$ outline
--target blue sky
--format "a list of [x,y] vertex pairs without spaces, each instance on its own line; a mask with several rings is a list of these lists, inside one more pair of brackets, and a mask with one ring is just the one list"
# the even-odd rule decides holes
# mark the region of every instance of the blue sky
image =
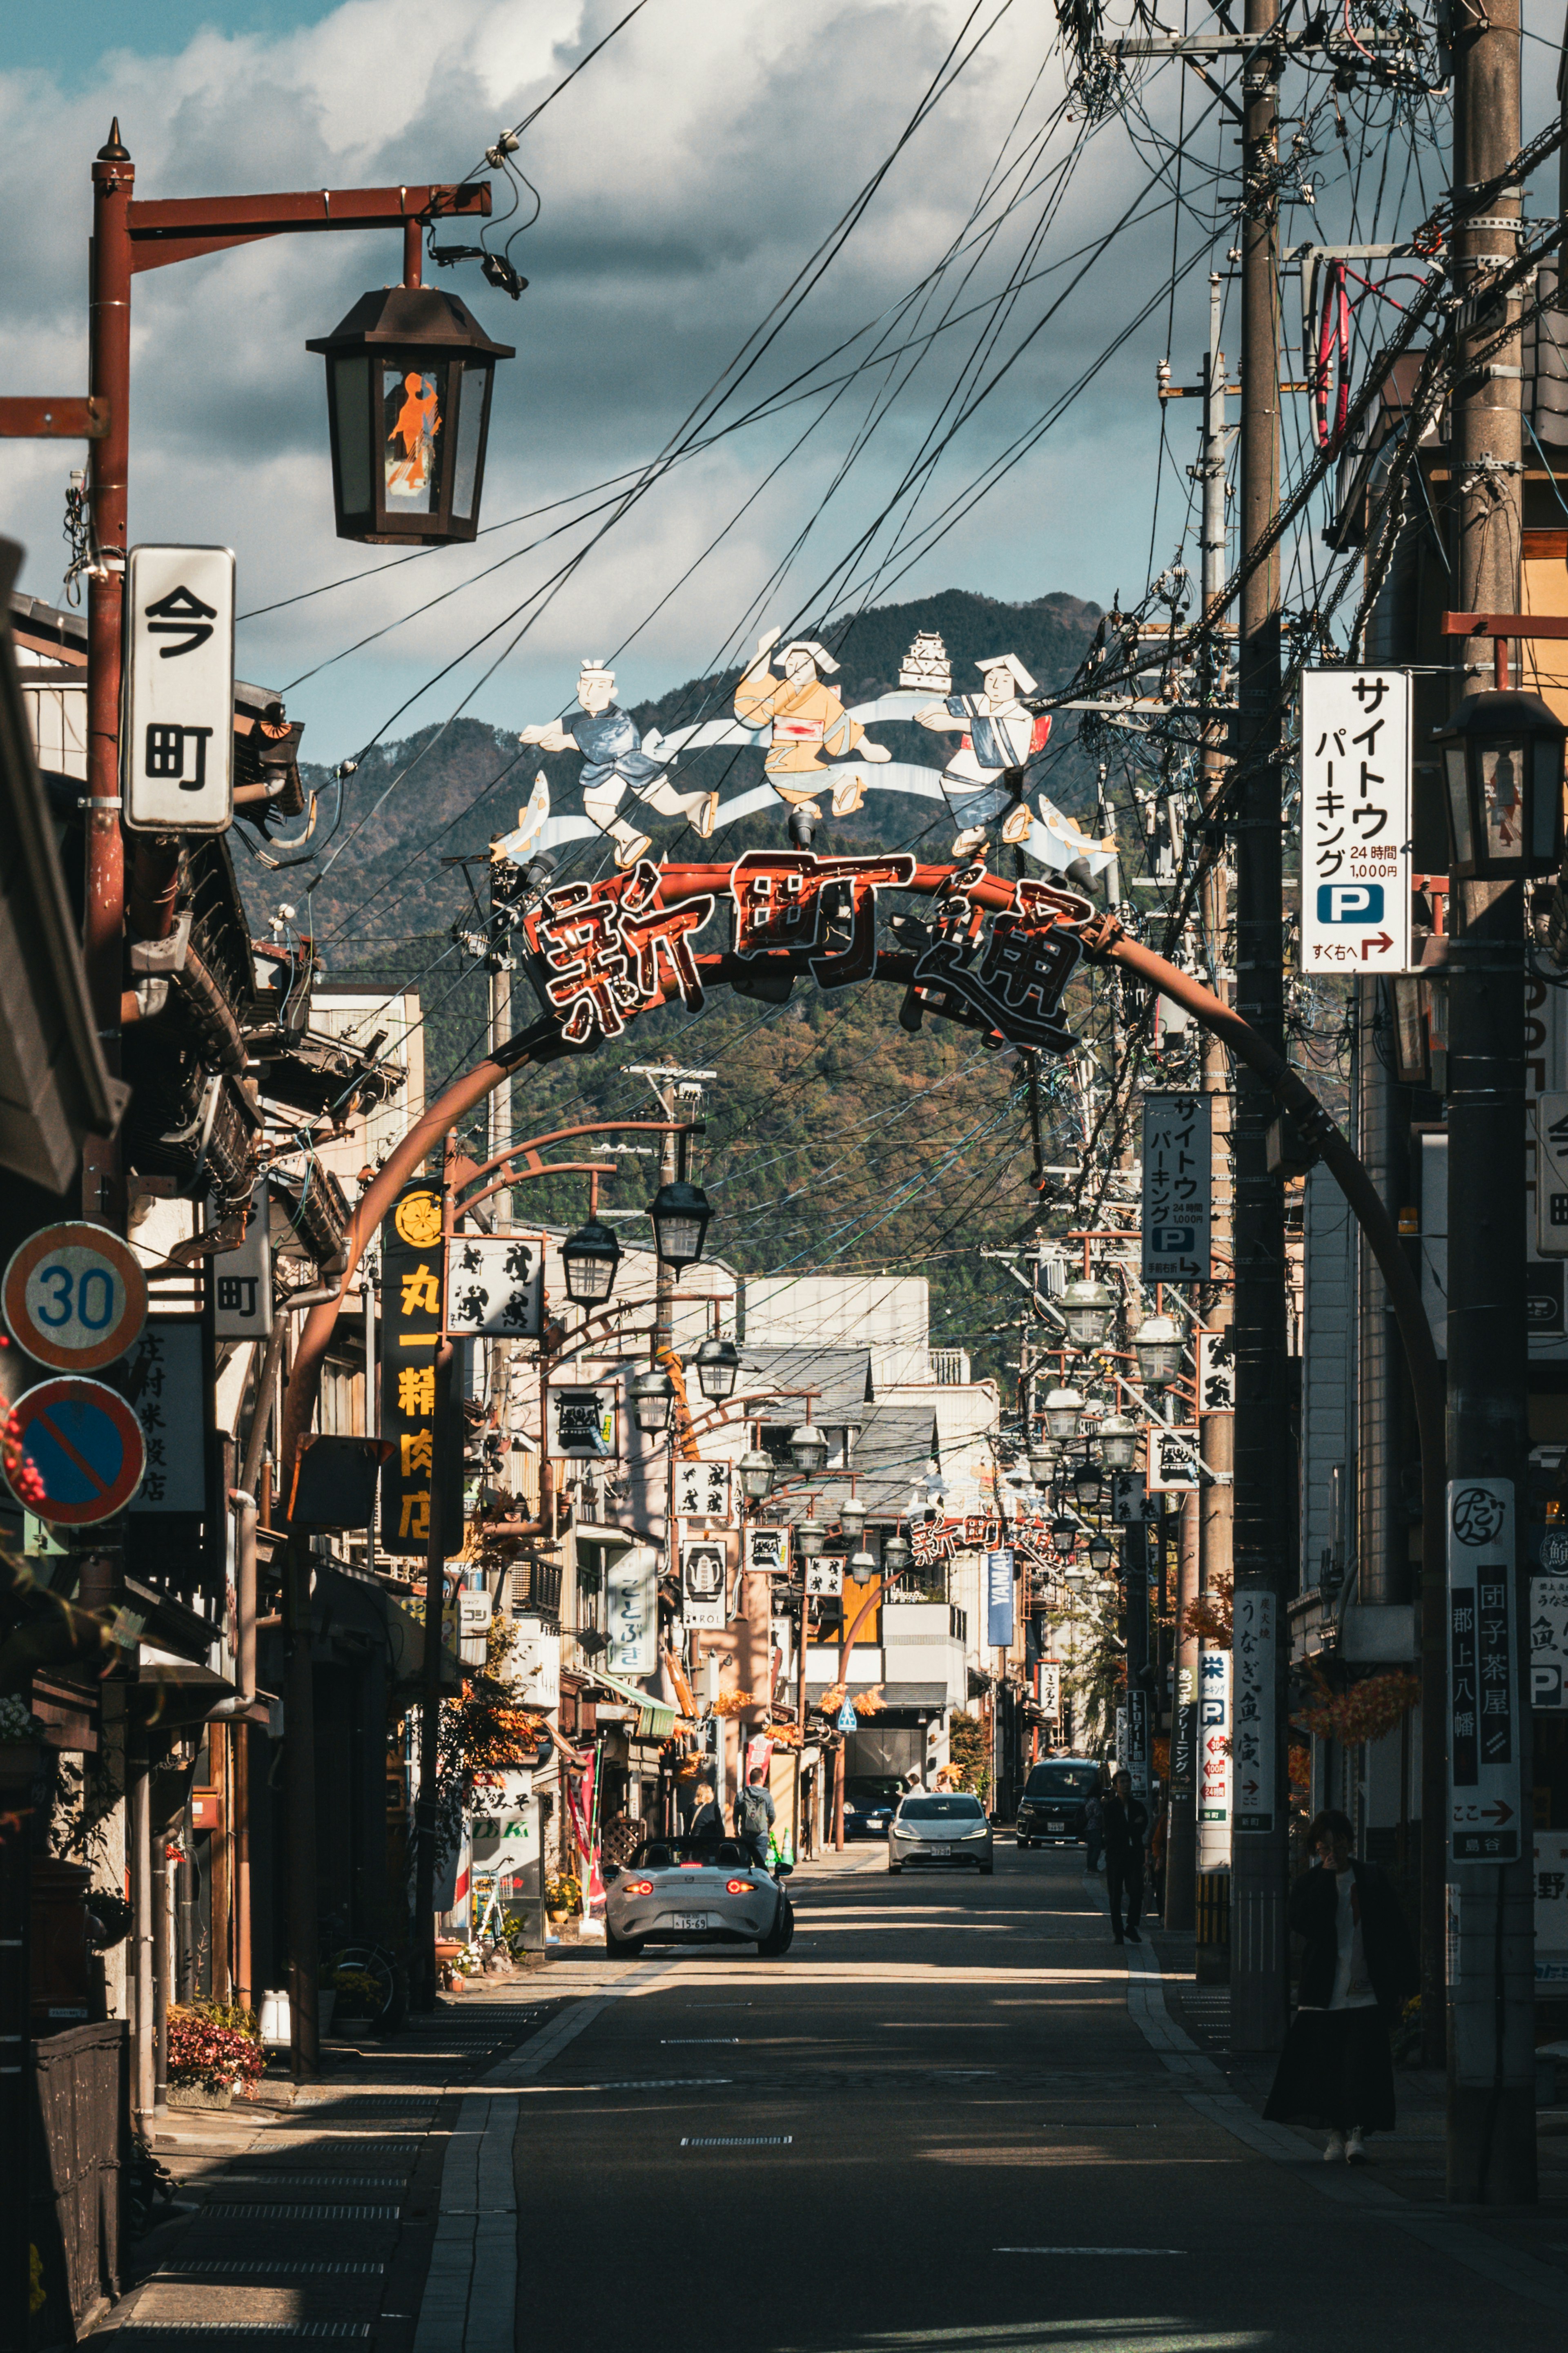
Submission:
[[[990,31],[971,65],[901,153],[834,264],[803,297],[788,292],[799,270],[902,132],[963,21],[970,0],[655,0],[541,120],[521,155],[543,209],[511,253],[531,286],[514,305],[468,266],[441,279],[518,357],[499,374],[484,519],[510,528],[401,566],[332,536],[321,364],[303,348],[400,267],[395,236],[282,238],[139,277],[134,292],[132,539],[231,543],[239,561],[241,675],[284,690],[319,759],[445,716],[467,695],[477,715],[515,727],[563,709],[583,656],[616,656],[626,701],[720,666],[822,591],[829,606],[963,586],[1006,599],[1065,590],[1105,603],[1176,554],[1185,521],[1193,404],[1168,412],[1163,452],[1153,367],[1169,348],[1177,381],[1190,380],[1206,329],[1207,268],[1228,239],[1225,196],[1193,164],[1174,242],[1169,175],[1136,112],[1087,133],[1068,105],[1048,11],[981,6]],[[535,107],[624,12],[626,0],[78,0],[64,8],[9,8],[0,66],[0,200],[13,230],[0,290],[0,392],[84,389],[90,157],[117,111],[145,195],[446,180],[471,169],[498,132]],[[869,322],[897,318],[900,358],[863,373],[817,409],[785,406],[689,458],[595,544],[544,534],[661,449],[762,323],[775,336],[727,416],[833,352]],[[3,527],[28,549],[23,586],[58,599],[67,448],[0,443]],[[1550,107],[1559,27],[1531,0],[1527,122]],[[1212,102],[1166,71],[1138,92],[1148,121],[1188,130]],[[1321,136],[1319,234],[1335,234],[1355,146]],[[977,416],[923,470],[953,385],[995,380]],[[1145,216],[1073,288],[1079,252],[1146,186]],[[992,231],[1011,170],[1035,137],[1035,192]],[[1431,144],[1405,197],[1413,220],[1447,175]],[[1223,171],[1235,160],[1214,116],[1188,152]],[[910,290],[966,239],[964,264],[916,300]],[[1304,448],[1305,403],[1287,417],[1288,456]],[[1194,266],[1173,301],[1164,294],[1173,252]],[[1146,302],[1149,314],[1113,352],[1108,343]],[[1016,268],[1030,281],[994,307]],[[908,498],[878,521],[912,466]],[[1555,194],[1550,166],[1531,210]],[[552,586],[563,554],[584,560]]]

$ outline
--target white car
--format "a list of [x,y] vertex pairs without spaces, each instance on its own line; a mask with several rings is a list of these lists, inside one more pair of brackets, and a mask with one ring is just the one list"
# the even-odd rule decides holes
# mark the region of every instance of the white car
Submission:
[[903,1798],[890,1824],[888,1836],[888,1869],[894,1873],[909,1868],[974,1868],[988,1875],[994,1872],[993,1830],[979,1798],[964,1791],[915,1791]]
[[610,1955],[635,1958],[648,1943],[705,1945],[754,1942],[761,1957],[778,1957],[788,1950],[795,1926],[784,1882],[751,1860],[737,1841],[672,1837],[646,1841],[624,1868],[606,1873],[605,1946]]

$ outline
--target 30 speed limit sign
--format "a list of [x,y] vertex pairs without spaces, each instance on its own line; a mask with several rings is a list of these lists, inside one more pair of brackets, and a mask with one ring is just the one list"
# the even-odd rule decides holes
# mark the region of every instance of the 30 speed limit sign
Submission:
[[0,1287],[0,1303],[7,1327],[19,1346],[38,1362],[64,1372],[89,1372],[116,1361],[136,1342],[147,1316],[147,1290],[141,1264],[125,1241],[110,1229],[84,1220],[55,1224],[28,1238],[13,1254]]

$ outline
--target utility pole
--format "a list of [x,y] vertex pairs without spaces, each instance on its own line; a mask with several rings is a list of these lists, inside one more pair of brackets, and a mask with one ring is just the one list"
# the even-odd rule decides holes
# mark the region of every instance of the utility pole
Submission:
[[[1274,1107],[1268,1089],[1245,1063],[1237,1071],[1234,1150],[1236,1415],[1233,1546],[1237,1588],[1275,1597],[1272,1663],[1276,1739],[1250,1818],[1237,1814],[1234,1833],[1231,1918],[1232,2048],[1265,2052],[1282,2042],[1288,2021],[1286,1707],[1287,1646],[1281,1637],[1287,1592],[1286,1489],[1278,1471],[1278,1449],[1287,1423],[1285,1393],[1286,1280],[1282,1185],[1268,1172],[1267,1138]],[[1244,777],[1235,815],[1237,892],[1237,1011],[1268,1044],[1283,1055],[1279,574],[1277,551],[1250,573],[1240,591],[1237,755]],[[1239,560],[1244,565],[1272,524],[1279,508],[1279,404],[1277,331],[1279,266],[1277,0],[1247,0],[1243,71],[1243,199],[1239,237],[1242,320]]]
[[[1456,880],[1451,893],[1448,1185],[1447,1465],[1449,1500],[1473,1481],[1511,1484],[1516,1531],[1523,1520],[1528,1469],[1524,1104],[1524,883]],[[1537,2195],[1533,2079],[1533,1968],[1527,1568],[1520,1568],[1515,1537],[1513,1622],[1523,1798],[1520,1861],[1509,1864],[1448,1864],[1450,1916],[1457,1915],[1457,1963],[1448,1979],[1447,2197],[1459,2202],[1531,2204]],[[1484,365],[1464,372],[1478,342],[1520,314],[1518,295],[1472,319],[1458,313],[1459,376],[1453,394],[1453,542],[1456,610],[1519,612],[1521,501],[1521,344],[1517,332]],[[1458,0],[1452,22],[1455,215],[1451,247],[1454,291],[1463,299],[1479,270],[1516,255],[1523,188],[1504,178],[1521,144],[1521,24],[1518,0]],[[1490,683],[1489,649],[1485,639],[1465,639],[1454,699]]]

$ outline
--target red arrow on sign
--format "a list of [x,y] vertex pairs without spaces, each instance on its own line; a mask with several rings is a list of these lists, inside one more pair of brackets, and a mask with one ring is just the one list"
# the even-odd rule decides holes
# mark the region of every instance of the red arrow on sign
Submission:
[[1512,1818],[1513,1810],[1505,1801],[1499,1799],[1490,1807],[1480,1810],[1482,1819],[1493,1819],[1500,1825]]
[[1385,932],[1373,937],[1363,937],[1362,944],[1362,953],[1363,961],[1368,960],[1369,951],[1374,946],[1385,951],[1391,949],[1394,943]]

